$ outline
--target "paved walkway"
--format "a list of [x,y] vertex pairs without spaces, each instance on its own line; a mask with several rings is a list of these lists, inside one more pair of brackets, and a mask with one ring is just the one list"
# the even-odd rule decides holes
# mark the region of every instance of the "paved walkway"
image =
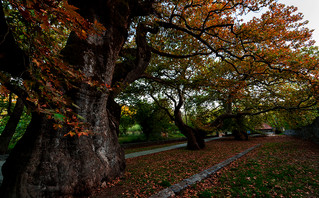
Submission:
[[[149,150],[133,153],[127,154],[125,155],[125,159],[133,158],[136,157],[140,156],[147,155],[151,154],[165,151],[179,148],[183,147],[187,147],[186,146],[187,143],[181,143],[183,144],[179,144],[171,146],[159,148],[151,150]],[[9,155],[2,155],[4,156],[0,156],[0,185],[2,182],[3,178],[1,168],[5,161],[8,156]],[[222,138],[220,137],[213,137],[215,138],[211,138],[205,139],[205,143],[206,142],[214,140]]]
[[[166,151],[183,147],[186,147],[187,143],[184,143],[180,144],[174,145],[166,147],[165,147],[149,150],[143,151],[127,154],[125,155],[125,159],[127,159],[141,156],[146,155],[152,154],[160,152]],[[212,137],[214,138],[209,138],[205,139],[205,143],[206,142],[214,140],[222,138],[220,137]]]

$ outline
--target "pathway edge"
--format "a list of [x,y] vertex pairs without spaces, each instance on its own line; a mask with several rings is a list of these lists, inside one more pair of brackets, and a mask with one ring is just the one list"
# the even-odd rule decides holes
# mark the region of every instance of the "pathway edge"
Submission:
[[195,184],[197,182],[207,178],[221,169],[240,158],[249,152],[261,146],[261,144],[259,144],[249,148],[242,152],[224,161],[205,170],[186,179],[182,180],[182,181],[167,188],[149,197],[152,198],[167,198],[175,195],[191,185]]
[[[183,143],[179,144],[170,146],[164,147],[148,150],[137,152],[126,154],[125,155],[125,159],[135,158],[136,157],[152,154],[161,152],[170,150],[179,148],[186,147],[187,143]],[[222,138],[224,137],[215,137],[211,138],[205,139],[205,142],[208,142],[213,140],[217,140]]]

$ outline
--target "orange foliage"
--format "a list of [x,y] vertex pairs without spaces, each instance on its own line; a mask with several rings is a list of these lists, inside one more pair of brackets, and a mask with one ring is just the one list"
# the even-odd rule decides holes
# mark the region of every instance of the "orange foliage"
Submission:
[[[55,118],[54,115],[59,114],[64,115],[62,119],[57,121],[62,121],[74,127],[74,133],[81,135],[86,135],[86,132],[82,132],[82,126],[78,124],[79,121],[70,107],[72,104],[64,95],[64,90],[74,87],[74,83],[84,81],[94,87],[98,87],[104,89],[108,89],[104,85],[86,78],[81,72],[74,69],[62,60],[60,53],[66,42],[68,35],[71,31],[75,32],[79,38],[86,39],[88,35],[97,34],[101,34],[105,29],[101,24],[96,21],[91,22],[84,18],[77,12],[77,8],[69,4],[67,0],[54,1],[48,0],[33,1],[11,0],[7,0],[11,7],[6,12],[10,12],[11,16],[16,18],[23,17],[18,23],[11,23],[10,26],[17,38],[17,41],[30,58],[31,62],[27,69],[30,78],[24,80],[22,85],[24,90],[29,94],[27,100],[34,104],[37,111],[47,114],[49,118]],[[0,80],[5,83],[5,80],[10,81],[10,78],[3,78]],[[61,126],[60,124],[55,126]]]

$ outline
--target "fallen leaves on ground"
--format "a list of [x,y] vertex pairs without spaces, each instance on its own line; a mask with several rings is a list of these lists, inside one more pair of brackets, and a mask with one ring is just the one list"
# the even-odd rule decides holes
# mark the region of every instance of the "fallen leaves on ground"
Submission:
[[127,167],[125,175],[115,184],[109,187],[102,189],[92,197],[148,197],[171,185],[175,184],[193,175],[211,167],[245,150],[260,143],[273,142],[281,141],[287,137],[283,136],[281,137],[261,137],[251,138],[247,141],[238,141],[228,138],[212,141],[208,143],[205,149],[197,151],[189,151],[184,148],[167,151],[150,155],[133,158],[126,160]]
[[278,141],[270,141],[259,148],[249,153],[245,156],[222,170],[218,175],[214,175],[188,188],[181,193],[176,197],[319,197],[319,146],[307,141],[282,136],[277,138]]

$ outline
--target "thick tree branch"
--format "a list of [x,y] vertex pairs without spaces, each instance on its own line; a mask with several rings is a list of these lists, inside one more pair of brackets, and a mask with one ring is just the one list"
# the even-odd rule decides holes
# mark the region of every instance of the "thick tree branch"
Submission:
[[164,52],[158,50],[152,47],[150,47],[150,48],[152,52],[161,56],[169,57],[170,58],[188,58],[201,55],[209,55],[213,53],[211,52],[199,52],[186,55],[177,55]]
[[151,94],[149,94],[152,99],[156,102],[159,107],[165,111],[172,121],[175,121],[175,117],[170,113],[168,108],[166,108],[162,105],[160,103],[153,95],[154,94],[149,93]]
[[137,79],[142,75],[149,64],[151,57],[151,51],[148,46],[146,38],[147,32],[152,31],[157,31],[147,26],[143,23],[140,23],[137,28],[136,35],[136,41],[137,49],[123,49],[121,53],[122,55],[126,56],[126,61],[117,65],[115,69],[115,73],[114,78],[112,84],[121,83],[121,87],[119,89],[115,89],[114,92],[115,96],[123,89],[129,84],[133,82]]
[[212,127],[216,127],[216,128],[220,127],[224,120],[233,118],[237,118],[245,116],[254,116],[269,112],[281,110],[291,111],[294,110],[309,110],[309,108],[313,107],[318,104],[316,102],[312,104],[304,107],[289,107],[277,106],[272,108],[261,110],[257,112],[239,112],[234,114],[232,113],[226,113],[219,116],[209,125]]
[[181,111],[180,110],[184,102],[184,97],[182,91],[181,92],[180,88],[176,88],[178,92],[179,101],[176,107],[175,106],[175,110]]

